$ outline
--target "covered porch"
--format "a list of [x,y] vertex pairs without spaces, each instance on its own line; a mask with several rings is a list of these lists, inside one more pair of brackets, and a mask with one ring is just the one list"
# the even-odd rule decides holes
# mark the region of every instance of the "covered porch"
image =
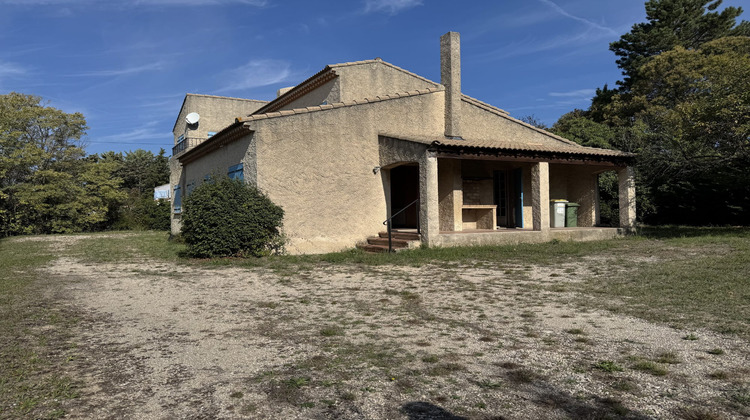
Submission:
[[[612,238],[630,231],[635,227],[635,193],[631,155],[616,151],[585,148],[588,154],[583,154],[579,145],[571,154],[564,151],[523,150],[495,147],[481,147],[463,140],[453,140],[448,144],[420,139],[405,140],[386,137],[381,139],[381,163],[385,163],[382,173],[389,218],[398,213],[392,220],[394,229],[419,231],[421,242],[433,246],[482,245],[544,242],[556,239],[582,241]],[[598,176],[609,171],[616,171],[619,182],[619,227],[601,227]]]

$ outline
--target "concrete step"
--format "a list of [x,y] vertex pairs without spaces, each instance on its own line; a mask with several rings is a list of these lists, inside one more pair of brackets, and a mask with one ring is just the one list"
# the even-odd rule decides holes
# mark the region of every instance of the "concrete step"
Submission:
[[[420,234],[415,232],[392,232],[392,238],[397,239],[409,241],[414,240],[420,240],[421,238]],[[379,237],[388,239],[388,232],[379,232]]]
[[366,244],[364,245],[358,245],[358,249],[359,248],[367,252],[376,253],[387,253],[388,251],[388,246]]
[[[388,246],[388,240],[387,235],[385,238],[381,237],[372,237],[368,238],[367,243],[373,245],[377,245]],[[404,248],[408,247],[408,241],[404,239],[400,239],[392,238],[392,244],[393,248],[399,247]]]

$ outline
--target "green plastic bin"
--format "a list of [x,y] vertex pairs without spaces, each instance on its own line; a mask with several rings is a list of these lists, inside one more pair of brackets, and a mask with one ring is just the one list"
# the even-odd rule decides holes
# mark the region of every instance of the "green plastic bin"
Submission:
[[566,214],[565,227],[577,227],[577,213],[579,206],[581,205],[577,203],[569,202],[566,205]]

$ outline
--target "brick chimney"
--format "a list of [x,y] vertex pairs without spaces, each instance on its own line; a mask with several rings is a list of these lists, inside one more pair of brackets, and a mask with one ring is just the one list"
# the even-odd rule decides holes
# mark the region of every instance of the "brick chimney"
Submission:
[[445,136],[451,138],[461,138],[460,120],[461,108],[461,77],[460,54],[460,34],[457,32],[449,32],[440,37],[441,49],[441,83],[445,88]]

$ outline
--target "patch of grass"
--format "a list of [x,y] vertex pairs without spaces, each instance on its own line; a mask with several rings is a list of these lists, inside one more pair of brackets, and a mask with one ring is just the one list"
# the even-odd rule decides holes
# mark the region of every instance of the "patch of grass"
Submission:
[[507,373],[508,379],[512,382],[519,384],[524,384],[531,383],[535,381],[539,380],[543,377],[541,375],[527,368],[519,368],[521,369],[511,370]]
[[715,348],[708,350],[707,353],[714,355],[721,355],[725,354],[724,350],[720,348]]
[[652,361],[643,360],[635,363],[631,366],[632,369],[644,372],[656,376],[665,376],[668,372],[668,370]]
[[665,352],[660,354],[659,354],[657,358],[656,357],[656,362],[666,364],[677,364],[681,363],[681,361],[677,354],[672,352]]
[[584,330],[579,328],[572,328],[574,329],[569,329],[565,331],[569,334],[576,335],[581,335],[585,334]]
[[166,261],[176,261],[180,259],[180,255],[185,249],[185,244],[171,240],[169,232],[151,231],[141,231],[139,232],[108,232],[87,234],[85,238],[78,239],[69,251],[69,255],[88,263],[100,263],[123,262],[141,259],[145,257],[152,259]]
[[[690,328],[708,328],[721,333],[750,337],[750,325],[745,320],[750,319],[750,284],[747,280],[747,274],[750,270],[750,228],[720,229],[667,228],[663,229],[647,229],[645,236],[651,240],[645,243],[634,240],[625,243],[618,250],[618,256],[626,258],[623,262],[624,271],[618,275],[586,279],[578,290],[588,295],[595,294],[605,299],[582,298],[581,304],[592,305],[671,325],[683,325]],[[640,256],[657,256],[657,261],[630,265],[625,262]],[[685,336],[685,340],[694,340],[699,337],[692,333]]]
[[730,374],[726,371],[718,370],[719,371],[714,371],[707,374],[707,377],[717,380],[726,380],[730,378]]
[[243,392],[239,391],[234,391],[236,392],[232,392],[229,396],[231,398],[241,398],[244,396]]
[[430,376],[445,376],[450,375],[457,372],[464,371],[466,368],[462,365],[457,363],[451,362],[441,363],[430,368],[425,372]]
[[681,419],[686,420],[722,420],[725,418],[723,416],[707,409],[699,407],[682,407],[675,410],[675,414]]
[[627,379],[623,379],[613,383],[611,386],[615,390],[623,392],[634,392],[639,389],[637,385],[633,380]]
[[344,332],[342,328],[338,326],[326,326],[320,330],[320,335],[326,337],[340,336],[344,335]]
[[69,310],[58,308],[47,296],[50,285],[45,282],[47,275],[37,270],[52,262],[58,254],[49,247],[50,241],[41,237],[0,239],[0,408],[0,417],[19,418],[58,418],[65,415],[64,402],[78,397],[80,384],[64,373],[66,363],[75,358],[69,330],[79,321],[77,315]]
[[682,337],[683,340],[690,341],[695,341],[699,339],[695,334],[691,333]]
[[426,363],[436,363],[439,361],[439,357],[436,355],[427,355],[422,358],[422,361]]
[[477,382],[477,384],[480,388],[487,389],[499,389],[503,387],[503,383],[498,381],[484,380],[482,381]]
[[356,400],[356,396],[354,393],[350,392],[344,392],[340,394],[340,398],[344,401],[352,401]]
[[598,362],[593,366],[597,369],[608,373],[624,371],[622,370],[624,369],[613,361],[607,360],[603,360]]

